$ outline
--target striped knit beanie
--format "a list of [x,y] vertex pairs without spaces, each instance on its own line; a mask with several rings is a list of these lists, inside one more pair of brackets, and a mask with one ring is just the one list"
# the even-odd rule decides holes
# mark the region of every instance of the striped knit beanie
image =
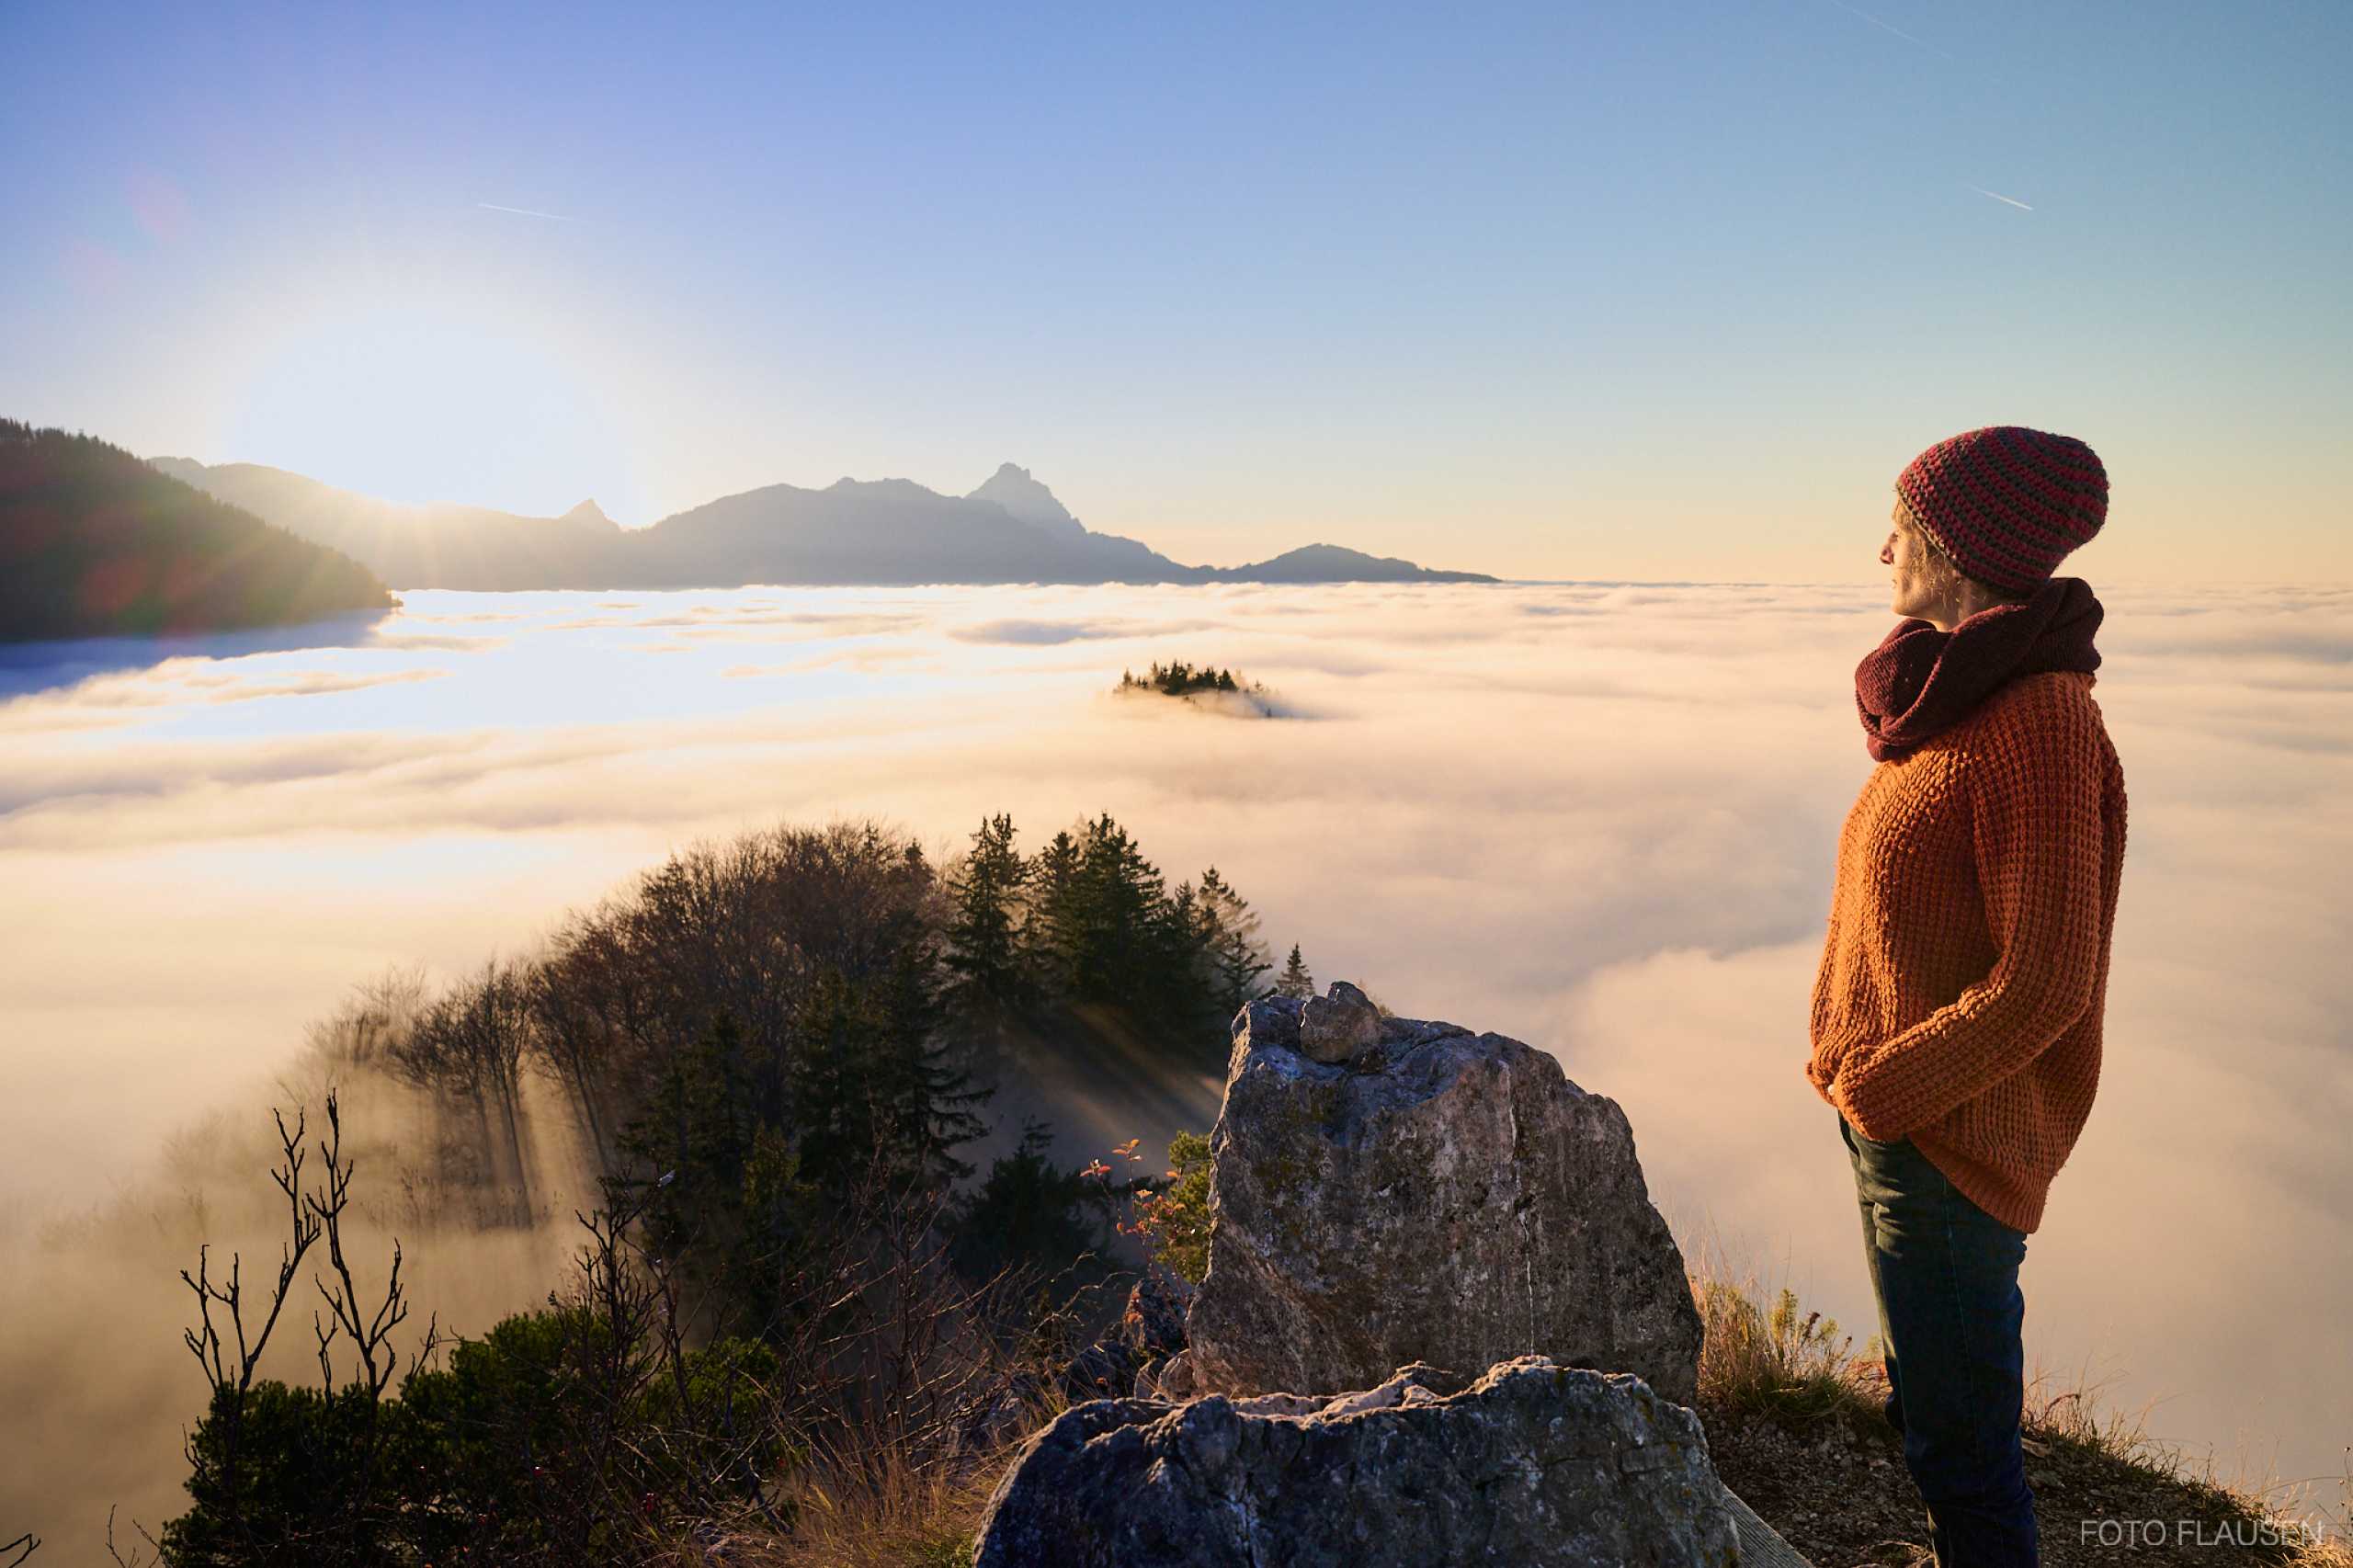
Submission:
[[2066,555],[2097,533],[2105,519],[2109,483],[2099,457],[2082,440],[2020,426],[1981,427],[1937,443],[1916,457],[1896,481],[1896,491],[1916,524],[1971,578],[2014,592],[2031,592],[2047,581]]

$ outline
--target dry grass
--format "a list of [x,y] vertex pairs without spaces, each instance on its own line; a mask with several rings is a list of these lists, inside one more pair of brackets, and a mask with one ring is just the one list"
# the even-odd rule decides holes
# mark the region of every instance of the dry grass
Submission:
[[738,1520],[723,1534],[706,1528],[665,1561],[672,1568],[723,1562],[733,1568],[969,1568],[988,1500],[1023,1443],[1067,1405],[1051,1393],[1029,1412],[1017,1430],[993,1449],[972,1453],[954,1464],[918,1470],[902,1450],[852,1456],[804,1471],[779,1488],[777,1499],[794,1519],[791,1532],[780,1536],[756,1518]]
[[1876,1335],[1859,1354],[1852,1335],[1820,1312],[1801,1312],[1795,1292],[1784,1287],[1767,1292],[1752,1267],[1736,1267],[1722,1256],[1720,1244],[1710,1242],[1687,1268],[1705,1333],[1699,1373],[1699,1398],[1704,1404],[1763,1416],[1799,1430],[1836,1421],[1859,1428],[1879,1418],[1884,1385],[1874,1386],[1878,1374]]

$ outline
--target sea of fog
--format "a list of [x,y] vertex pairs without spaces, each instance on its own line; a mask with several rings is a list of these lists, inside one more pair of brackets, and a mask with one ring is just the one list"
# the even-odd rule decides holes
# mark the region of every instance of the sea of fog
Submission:
[[[1102,812],[1131,829],[1172,885],[1212,864],[1253,903],[1278,959],[1296,941],[1318,981],[1354,980],[1395,1010],[1523,1038],[1627,1108],[1654,1192],[1688,1252],[1739,1262],[1864,1335],[1874,1324],[1846,1152],[1801,1068],[1839,824],[1870,767],[1850,691],[1853,665],[1894,622],[1880,584],[1859,586],[1532,585],[878,589],[512,595],[413,592],[387,619],[160,646],[106,641],[0,650],[0,1059],[8,1090],[0,1216],[0,1538],[31,1527],[82,1562],[111,1501],[153,1525],[178,1508],[179,1439],[203,1389],[177,1338],[188,1301],[168,1263],[120,1240],[158,1184],[189,1184],[191,1128],[266,1125],[274,1076],[354,983],[405,963],[443,977],[538,942],[552,924],[676,849],[749,828],[867,815],[900,824],[945,858],[991,812],[1010,812],[1025,849]],[[2143,589],[2098,584],[2108,611],[2097,690],[2131,801],[2098,1102],[2024,1263],[2028,1354],[2062,1386],[2082,1380],[2226,1475],[2325,1478],[2335,1501],[2353,1422],[2353,588]],[[554,1235],[412,1259],[420,1302],[466,1332],[542,1299],[569,1244]],[[1160,659],[1225,665],[1269,687],[1277,718],[1111,695],[1121,671]]]

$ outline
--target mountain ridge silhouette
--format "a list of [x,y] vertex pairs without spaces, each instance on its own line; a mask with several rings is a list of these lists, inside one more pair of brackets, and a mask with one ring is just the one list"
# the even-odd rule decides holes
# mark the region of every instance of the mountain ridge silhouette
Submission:
[[1029,471],[1008,462],[966,495],[945,494],[904,478],[840,479],[822,490],[779,483],[716,498],[639,528],[623,528],[589,500],[559,517],[538,517],[452,503],[403,504],[337,488],[294,472],[249,463],[204,464],[189,458],[154,456],[150,465],[300,536],[349,553],[394,587],[502,590],[731,587],[758,584],[851,585],[1283,582],[1498,582],[1487,574],[1442,571],[1324,542],[1233,568],[1185,565],[1130,538],[1090,531]]

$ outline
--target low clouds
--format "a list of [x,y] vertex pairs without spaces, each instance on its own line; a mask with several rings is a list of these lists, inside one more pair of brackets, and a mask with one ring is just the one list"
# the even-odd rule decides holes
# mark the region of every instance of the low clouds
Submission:
[[[1508,1033],[1559,1051],[1571,1077],[1625,1104],[1660,1202],[1688,1241],[1703,1228],[1859,1331],[1870,1318],[1852,1193],[1832,1114],[1802,1080],[1806,1000],[1826,914],[1838,824],[1871,767],[1852,707],[1852,668],[1893,621],[1880,586],[1560,585],[751,590],[644,596],[415,594],[375,645],[117,672],[0,702],[0,1028],[19,1100],[43,1114],[0,1159],[14,1191],[70,1192],[93,1131],[136,1150],[283,1058],[354,980],[412,960],[446,974],[531,941],[557,916],[696,838],[842,812],[897,820],[946,855],[989,812],[1010,812],[1029,851],[1079,817],[1110,812],[1174,881],[1213,863],[1249,897],[1278,955],[1297,941],[1319,980],[1354,979],[1400,1011]],[[2337,1324],[2353,1277],[2349,975],[2336,949],[2353,917],[2353,592],[2324,588],[2109,589],[2097,687],[2132,802],[2099,1101],[2025,1264],[2029,1350],[2052,1367],[2115,1366],[2114,1400],[2159,1399],[2150,1428],[2234,1460],[2242,1429],[2286,1475],[2334,1473],[2353,1386]],[[1228,665],[1320,722],[1242,722],[1111,696],[1120,671],[1161,659]],[[426,647],[424,620],[517,614],[486,646]]]
[[[175,660],[174,666],[183,671],[176,679],[157,670],[139,675],[117,675],[95,678],[76,690],[73,706],[77,709],[135,708],[148,709],[347,693],[382,686],[442,678],[450,673],[446,669],[415,669],[370,674],[292,670],[248,674],[213,673],[214,661]],[[416,646],[414,642],[392,645]]]
[[1222,631],[1227,621],[1207,619],[1168,619],[1146,622],[1130,617],[1055,620],[1016,619],[995,619],[951,627],[947,634],[961,642],[1027,646],[1047,646],[1074,642],[1135,639],[1143,636],[1170,636],[1199,631]]
[[997,620],[954,629],[949,634],[961,641],[1013,644],[1049,645],[1075,641],[1117,637],[1123,633],[1118,623],[1022,620]]

